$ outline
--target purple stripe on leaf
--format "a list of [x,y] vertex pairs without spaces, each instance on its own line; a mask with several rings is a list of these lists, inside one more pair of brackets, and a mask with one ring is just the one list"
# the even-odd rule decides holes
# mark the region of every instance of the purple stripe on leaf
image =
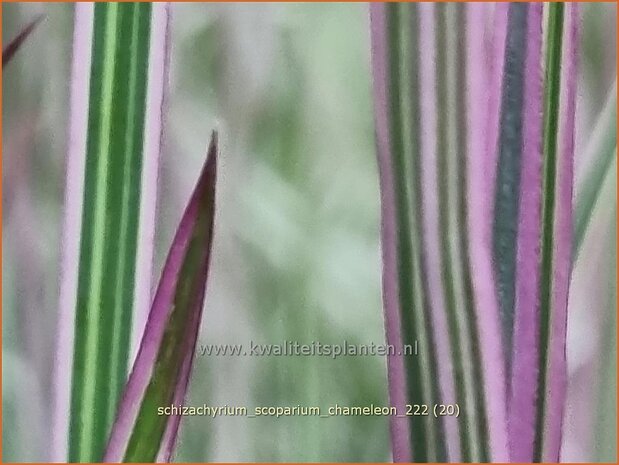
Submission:
[[542,107],[543,100],[541,60],[542,4],[530,4],[527,23],[527,44],[525,65],[521,178],[518,217],[515,308],[511,379],[508,407],[511,461],[532,461],[535,432],[539,342],[539,309],[541,214],[542,184]]
[[[399,306],[397,274],[397,251],[395,197],[388,113],[388,104],[389,100],[388,89],[387,62],[388,58],[386,18],[386,4],[374,3],[370,5],[370,17],[375,120],[381,199],[381,239],[383,270],[383,300],[386,336],[388,343],[398,347],[402,347],[401,330],[401,310]],[[400,411],[405,411],[406,399],[406,379],[402,357],[390,356],[387,359],[390,403]],[[390,423],[393,461],[398,462],[407,462],[411,460],[410,435],[408,419],[391,416]]]

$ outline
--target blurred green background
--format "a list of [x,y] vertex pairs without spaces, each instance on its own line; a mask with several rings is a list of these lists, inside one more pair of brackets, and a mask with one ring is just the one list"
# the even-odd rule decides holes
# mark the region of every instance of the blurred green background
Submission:
[[[200,343],[219,344],[277,343],[285,340],[364,343],[383,343],[380,277],[379,196],[374,147],[367,4],[183,4],[173,4],[169,105],[160,170],[154,283],[202,162],[211,129],[217,128],[223,137],[213,262]],[[71,4],[3,4],[2,33],[5,44],[33,16],[42,11],[48,16],[3,73],[2,141],[3,205],[3,338],[2,342],[3,418],[3,462],[49,460],[59,271],[73,13]],[[570,383],[563,454],[565,460],[613,460],[616,454],[616,334],[603,328],[615,328],[616,201],[613,189],[596,208],[593,227],[576,267],[571,299],[568,346]],[[317,357],[197,357],[187,404],[240,405],[386,405],[386,362],[381,357],[343,357],[336,360]],[[177,461],[384,461],[390,459],[387,417],[295,418],[184,418]],[[614,4],[584,5],[577,143],[579,155],[616,76],[616,8]]]

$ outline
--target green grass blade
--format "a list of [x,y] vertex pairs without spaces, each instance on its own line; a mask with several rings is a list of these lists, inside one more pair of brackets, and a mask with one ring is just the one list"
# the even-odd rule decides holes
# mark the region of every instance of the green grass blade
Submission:
[[60,374],[56,376],[55,459],[77,462],[100,461],[127,376],[135,305],[143,294],[150,292],[150,256],[152,252],[152,215],[144,215],[145,210],[154,211],[156,177],[151,178],[159,153],[163,80],[153,76],[166,74],[163,64],[155,71],[149,62],[160,43],[151,33],[152,15],[165,7],[146,3],[112,3],[94,5],[80,4],[76,6],[75,21],[70,146],[68,159],[63,272],[61,290],[59,361],[71,373],[70,386],[65,387]]

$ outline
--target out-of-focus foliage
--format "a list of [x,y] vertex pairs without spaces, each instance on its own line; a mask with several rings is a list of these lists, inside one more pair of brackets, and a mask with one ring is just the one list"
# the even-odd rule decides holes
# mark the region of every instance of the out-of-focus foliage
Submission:
[[[159,275],[167,249],[203,161],[206,136],[217,126],[222,137],[219,173],[217,227],[201,343],[275,343],[287,340],[334,342],[381,343],[384,338],[380,291],[379,198],[370,87],[368,14],[366,4],[193,4],[172,6],[171,88],[160,183],[155,277]],[[17,54],[3,80],[3,461],[46,461],[51,424],[51,377],[58,296],[58,276],[72,22],[72,6],[64,4],[8,4],[3,6],[3,39],[9,40],[26,21],[43,10],[49,16],[28,44],[28,54]],[[343,357],[336,360],[316,357],[196,357],[188,404],[266,406],[277,405],[384,405],[387,401],[385,361],[379,357]],[[177,461],[381,461],[390,459],[387,417],[293,418],[223,418],[185,417],[182,423]],[[578,106],[577,157],[581,154],[615,73],[615,6],[609,4],[584,6],[582,73]],[[578,375],[574,354],[579,353],[581,367],[597,364],[599,346],[588,344],[595,329],[586,323],[589,311],[608,316],[613,304],[593,309],[585,299],[570,316],[568,349],[572,383]],[[570,408],[588,406],[594,426],[600,418],[614,427],[616,415],[605,419],[596,412],[612,412],[613,405],[599,403],[615,400],[614,366],[608,365],[598,388],[587,384],[569,394]],[[584,435],[567,433],[564,459],[613,459],[615,450],[593,450],[593,426]],[[591,227],[611,234],[596,216]],[[610,342],[607,358],[615,361],[616,342]],[[592,264],[590,273],[602,273],[600,266]],[[565,420],[570,432],[579,424]],[[609,259],[607,254],[600,254],[597,264]],[[613,209],[613,202],[599,208]]]
[[43,16],[39,16],[26,25],[19,33],[16,37],[14,37],[7,45],[3,45],[2,54],[2,66],[6,65],[13,57],[30,35],[43,18]]

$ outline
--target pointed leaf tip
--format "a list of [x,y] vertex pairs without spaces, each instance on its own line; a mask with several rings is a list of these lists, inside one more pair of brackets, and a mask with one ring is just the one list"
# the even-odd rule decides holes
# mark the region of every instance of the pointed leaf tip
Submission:
[[2,55],[2,66],[8,63],[13,57],[17,51],[28,37],[33,31],[40,22],[45,18],[45,14],[40,14],[25,27],[7,46],[3,48]]
[[211,140],[207,152],[207,157],[204,170],[206,174],[206,177],[211,181],[206,184],[214,185],[216,175],[217,163],[218,152],[219,148],[218,135],[217,131],[213,130],[211,134]]
[[206,161],[173,240],[152,305],[137,357],[123,396],[110,437],[104,461],[144,462],[169,461],[173,450],[181,416],[159,412],[161,407],[182,404],[186,394],[200,325],[209,268],[213,230],[215,202],[216,163],[218,150],[217,135],[214,131],[211,138]]

